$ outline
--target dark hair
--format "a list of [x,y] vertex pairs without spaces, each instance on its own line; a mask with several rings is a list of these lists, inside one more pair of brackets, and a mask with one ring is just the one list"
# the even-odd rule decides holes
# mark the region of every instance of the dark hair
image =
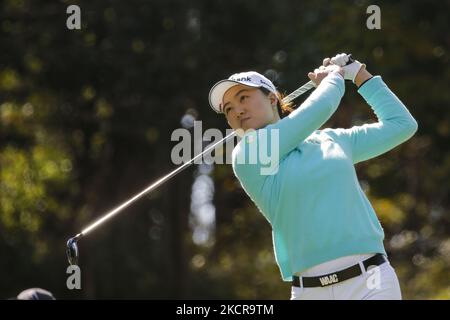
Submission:
[[[292,106],[292,102],[287,103],[283,103],[282,101],[285,95],[277,91],[277,99],[278,97],[277,106],[278,113],[280,117],[280,118],[284,118],[294,110]],[[258,88],[267,96],[272,92],[267,89],[263,87]]]

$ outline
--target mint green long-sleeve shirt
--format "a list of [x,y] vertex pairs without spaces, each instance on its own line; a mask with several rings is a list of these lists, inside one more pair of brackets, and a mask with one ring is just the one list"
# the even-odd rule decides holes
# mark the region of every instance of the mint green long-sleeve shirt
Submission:
[[[263,128],[246,133],[234,149],[232,155],[234,172],[246,192],[271,225],[275,255],[283,280],[290,281],[294,273],[303,271],[315,265],[348,255],[371,253],[386,253],[383,245],[384,233],[374,210],[359,183],[354,164],[375,157],[392,149],[412,137],[417,130],[417,123],[403,104],[377,75],[361,86],[358,91],[376,114],[379,122],[346,128],[318,130],[335,112],[345,91],[344,80],[338,73],[330,73],[302,105],[288,116]],[[261,157],[265,149],[273,161],[269,166],[267,157]]]

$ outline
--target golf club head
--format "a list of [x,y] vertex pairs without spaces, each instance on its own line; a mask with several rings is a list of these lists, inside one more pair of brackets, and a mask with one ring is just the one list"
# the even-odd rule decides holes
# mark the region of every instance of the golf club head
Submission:
[[66,252],[69,264],[72,265],[77,265],[78,263],[78,261],[79,253],[77,244],[78,236],[71,238],[67,241],[67,245]]

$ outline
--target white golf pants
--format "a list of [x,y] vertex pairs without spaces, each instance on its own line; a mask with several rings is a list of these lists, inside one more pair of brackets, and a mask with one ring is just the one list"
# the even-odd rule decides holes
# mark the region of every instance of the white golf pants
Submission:
[[291,300],[402,300],[401,291],[398,279],[394,269],[388,261],[376,267],[372,267],[366,271],[361,262],[374,255],[372,254],[354,255],[337,259],[318,265],[298,274],[301,277],[313,277],[331,273],[338,271],[359,263],[362,270],[362,274],[356,277],[331,285],[323,287],[304,288],[292,286],[291,295]]

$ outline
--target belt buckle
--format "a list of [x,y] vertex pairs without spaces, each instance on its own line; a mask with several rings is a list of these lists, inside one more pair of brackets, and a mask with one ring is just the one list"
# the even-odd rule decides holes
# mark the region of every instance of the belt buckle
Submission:
[[319,280],[321,284],[321,287],[325,287],[334,284],[339,283],[340,281],[338,277],[337,273],[333,273],[328,275],[319,277]]

